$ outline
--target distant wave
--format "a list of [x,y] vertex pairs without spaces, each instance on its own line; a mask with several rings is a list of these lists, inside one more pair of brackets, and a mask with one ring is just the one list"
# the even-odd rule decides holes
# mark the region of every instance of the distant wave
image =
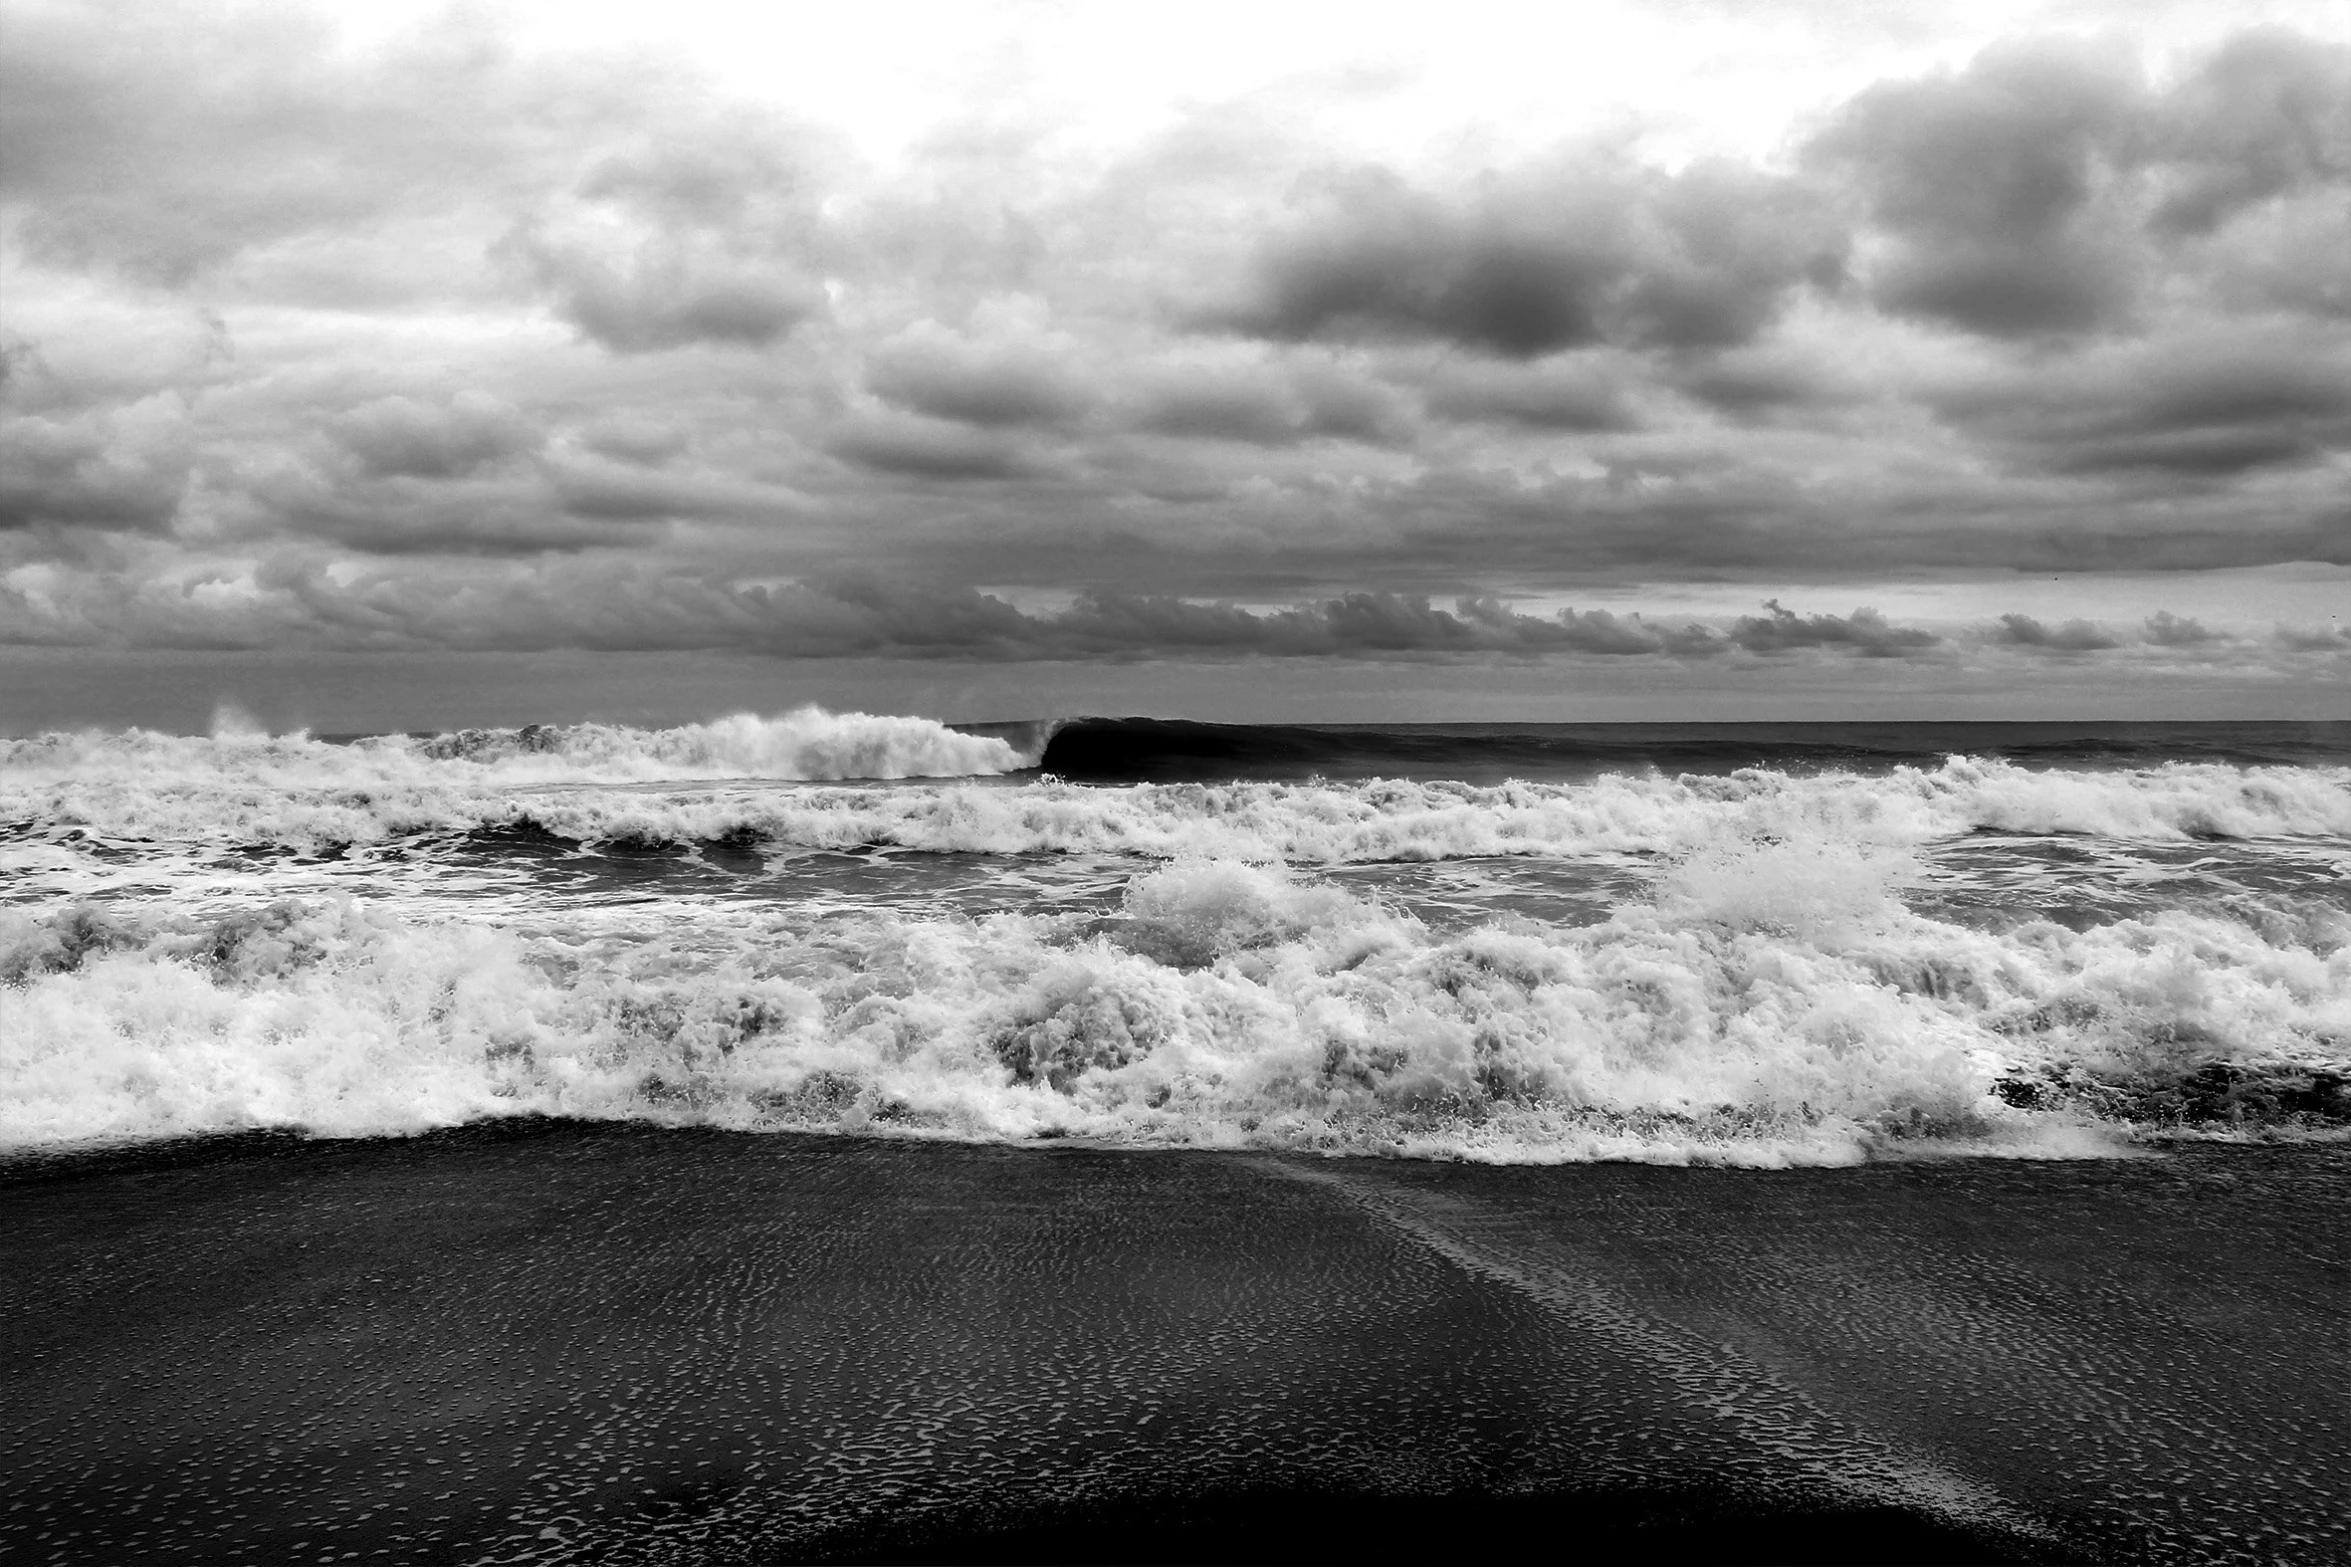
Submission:
[[1430,860],[1601,852],[1672,852],[1721,839],[1781,836],[1919,843],[1981,831],[2175,839],[2351,835],[2351,769],[2250,769],[2188,764],[2137,772],[2050,772],[1956,758],[1938,768],[1799,776],[1763,769],[1721,777],[1608,776],[1583,784],[1481,786],[1390,780],[1335,784],[1242,784],[895,791],[821,790],[783,794],[621,798],[576,794],[529,803],[531,822],[572,840],[687,841],[746,835],[782,846],[998,853],[1073,852],[1327,863]]
[[0,1145],[19,1149],[271,1125],[335,1136],[401,1132],[517,1113],[1001,1140],[1073,1135],[1147,1145],[1258,1146],[1532,1161],[1601,1158],[1831,1164],[1907,1148],[2078,1155],[2151,1130],[2339,1129],[2351,1120],[2351,931],[2340,911],[2313,911],[2296,927],[2173,910],[2080,931],[2042,922],[1993,933],[1911,913],[1893,893],[1911,868],[1901,852],[1761,843],[1692,858],[1600,925],[1569,927],[1507,917],[1447,936],[1385,906],[1277,867],[1188,859],[1135,876],[1116,914],[945,919],[879,911],[823,919],[770,910],[639,928],[614,915],[535,934],[465,924],[409,924],[353,901],[288,902],[223,918],[0,914]]
[[134,779],[161,785],[219,784],[303,789],[496,783],[500,786],[730,779],[837,780],[994,775],[1034,766],[1046,732],[1031,726],[997,726],[1001,733],[965,732],[925,718],[826,711],[811,705],[774,718],[746,714],[656,730],[592,723],[461,730],[425,737],[372,735],[342,745],[294,735],[224,733],[210,737],[171,736],[147,731],[54,733],[0,741],[0,789],[48,780],[100,785]]
[[[642,731],[598,730],[566,752],[531,751],[512,731],[493,738],[470,760],[435,759],[426,749],[478,744],[450,739],[337,747],[299,739],[236,744],[143,736],[16,742],[16,756],[0,756],[0,824],[110,838],[277,845],[300,850],[437,833],[537,829],[579,842],[675,843],[729,839],[783,848],[877,848],[994,854],[1077,853],[1332,863],[1603,853],[1668,853],[1720,839],[1793,836],[1918,844],[1979,831],[2179,840],[2351,835],[2351,768],[2179,763],[2140,769],[2061,770],[1966,758],[1881,772],[1744,770],[1724,775],[1609,774],[1581,783],[1479,785],[1413,780],[1092,786],[1078,784],[753,787],[740,779],[751,768],[1016,767],[1021,758],[1006,741],[922,726],[900,733],[851,716],[838,743],[788,721],[742,721],[746,738],[730,739],[725,725],[653,733],[673,754],[655,757]],[[698,767],[710,776],[689,787],[625,786],[629,777]]]

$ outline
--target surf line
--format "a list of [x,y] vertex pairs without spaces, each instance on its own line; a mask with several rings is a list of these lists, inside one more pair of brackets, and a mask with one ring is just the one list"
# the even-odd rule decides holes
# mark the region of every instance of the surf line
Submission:
[[1832,1414],[1800,1389],[1726,1344],[1709,1342],[1633,1306],[1604,1285],[1544,1259],[1505,1252],[1495,1244],[1493,1217],[1468,1202],[1278,1158],[1250,1159],[1264,1173],[1329,1189],[1473,1275],[1501,1284],[1582,1326],[1662,1377],[1694,1405],[1729,1423],[1758,1445],[1858,1502],[1905,1507],[1963,1526],[1993,1529],[2044,1545],[2062,1545],[2058,1531],[2015,1506],[2006,1497],[1932,1458],[1908,1452]]

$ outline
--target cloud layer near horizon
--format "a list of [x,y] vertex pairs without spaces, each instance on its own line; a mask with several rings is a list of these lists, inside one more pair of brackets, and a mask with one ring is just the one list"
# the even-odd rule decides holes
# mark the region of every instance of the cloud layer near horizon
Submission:
[[0,616],[23,644],[254,651],[310,648],[383,651],[753,652],[787,659],[872,658],[981,664],[1043,660],[1103,663],[1161,660],[1215,663],[1250,657],[1372,659],[1415,664],[1570,659],[1728,666],[1751,675],[1782,664],[1885,660],[1939,669],[2007,667],[2026,678],[2055,661],[2076,669],[2094,655],[2147,678],[2244,674],[2322,680],[2351,667],[2351,627],[2278,624],[2250,633],[2164,612],[2125,626],[2076,618],[2053,624],[2013,611],[1986,623],[1901,624],[1866,606],[1847,614],[1800,614],[1771,599],[1752,615],[1659,619],[1601,609],[1524,613],[1490,597],[1461,597],[1448,608],[1416,595],[1358,592],[1271,609],[1105,590],[1083,592],[1062,608],[1024,609],[991,593],[857,576],[824,581],[752,583],[716,576],[625,574],[574,562],[543,570],[508,562],[433,575],[394,570],[358,578],[322,569],[272,572],[263,579],[157,588],[124,574],[84,581],[77,596],[0,586]]
[[[1014,125],[947,127],[899,165],[876,167],[836,133],[652,59],[520,52],[491,24],[459,17],[364,51],[302,13],[13,8],[0,47],[0,642],[148,647],[713,648],[978,660],[1236,657],[2085,660],[2256,668],[2318,681],[2348,669],[2341,619],[2224,624],[2100,594],[2106,578],[2351,564],[2350,49],[2286,30],[2247,30],[2190,59],[2147,63],[2062,38],[2003,41],[1951,70],[1881,81],[1847,97],[1774,157],[1661,164],[1622,137],[1594,137],[1468,169],[1340,156],[1264,97],[1199,103],[1176,123],[1075,169]],[[1844,612],[1886,582],[2075,573],[2081,615],[2029,615],[2021,601],[1933,625]],[[1527,610],[1690,582],[1807,588],[1800,606],[1701,616]]]

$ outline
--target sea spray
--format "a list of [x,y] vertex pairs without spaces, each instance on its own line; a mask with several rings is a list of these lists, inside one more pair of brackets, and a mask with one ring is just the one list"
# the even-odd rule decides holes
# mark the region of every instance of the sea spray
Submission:
[[0,778],[108,781],[136,773],[177,783],[288,787],[352,787],[493,781],[502,784],[630,783],[661,779],[882,779],[996,774],[1034,765],[1036,759],[999,735],[967,733],[925,718],[830,711],[808,705],[774,718],[745,714],[658,730],[594,723],[461,730],[429,736],[363,736],[342,744],[314,739],[304,731],[275,736],[248,721],[217,721],[211,735],[191,738],[143,730],[55,732],[0,741]]
[[2340,1080],[2351,1032],[2351,947],[2339,925],[2288,933],[2176,909],[2079,931],[2043,921],[1991,932],[1912,914],[1895,895],[1908,862],[1827,856],[1810,878],[1783,875],[1805,851],[1766,841],[1684,862],[1599,924],[1568,927],[1505,915],[1447,935],[1396,909],[1278,866],[1190,859],[1138,874],[1115,913],[954,918],[704,910],[691,925],[613,910],[529,933],[450,922],[415,925],[351,900],[282,903],[221,918],[0,914],[0,1138],[16,1148],[276,1125],[333,1136],[401,1132],[514,1113],[1004,1140],[1081,1136],[1141,1145],[1253,1146],[1494,1158],[1839,1162],[1906,1147],[2035,1150],[2177,1126],[2323,1128],[2351,1118]]
[[[301,850],[443,833],[530,828],[576,842],[686,843],[734,838],[786,848],[886,847],[940,853],[1104,853],[1338,863],[1679,850],[1732,835],[1918,844],[1977,832],[2187,841],[2294,837],[2351,839],[2351,768],[2245,768],[2213,763],[2071,774],[1965,758],[1884,773],[1743,771],[1730,775],[1609,774],[1586,782],[1473,785],[1440,781],[1130,785],[932,783],[876,788],[814,782],[752,783],[707,761],[701,774],[634,748],[623,758],[497,752],[488,760],[434,758],[408,742],[339,746],[282,738],[244,747],[204,739],[56,737],[1,743],[0,826],[71,828],[103,838],[276,845]],[[868,736],[792,753],[806,766],[945,766],[1019,762],[1005,742],[944,732],[893,750]],[[751,767],[748,744],[727,766]]]

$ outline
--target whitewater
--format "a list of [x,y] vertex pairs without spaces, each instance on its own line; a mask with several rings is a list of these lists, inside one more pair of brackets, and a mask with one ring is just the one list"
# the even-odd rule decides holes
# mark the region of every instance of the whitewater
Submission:
[[1923,725],[1819,735],[1541,726],[1278,731],[1108,722],[975,726],[805,709],[654,730],[598,725],[347,738],[82,732],[0,740],[0,1150],[25,1153],[265,1127],[352,1138],[526,1114],[911,1138],[1272,1148],[1525,1162],[1608,1159],[1777,1165],[1968,1153],[2042,1157],[2112,1154],[2162,1137],[2341,1137],[2351,1106],[2351,750],[2337,726],[2199,726],[2052,738]]

